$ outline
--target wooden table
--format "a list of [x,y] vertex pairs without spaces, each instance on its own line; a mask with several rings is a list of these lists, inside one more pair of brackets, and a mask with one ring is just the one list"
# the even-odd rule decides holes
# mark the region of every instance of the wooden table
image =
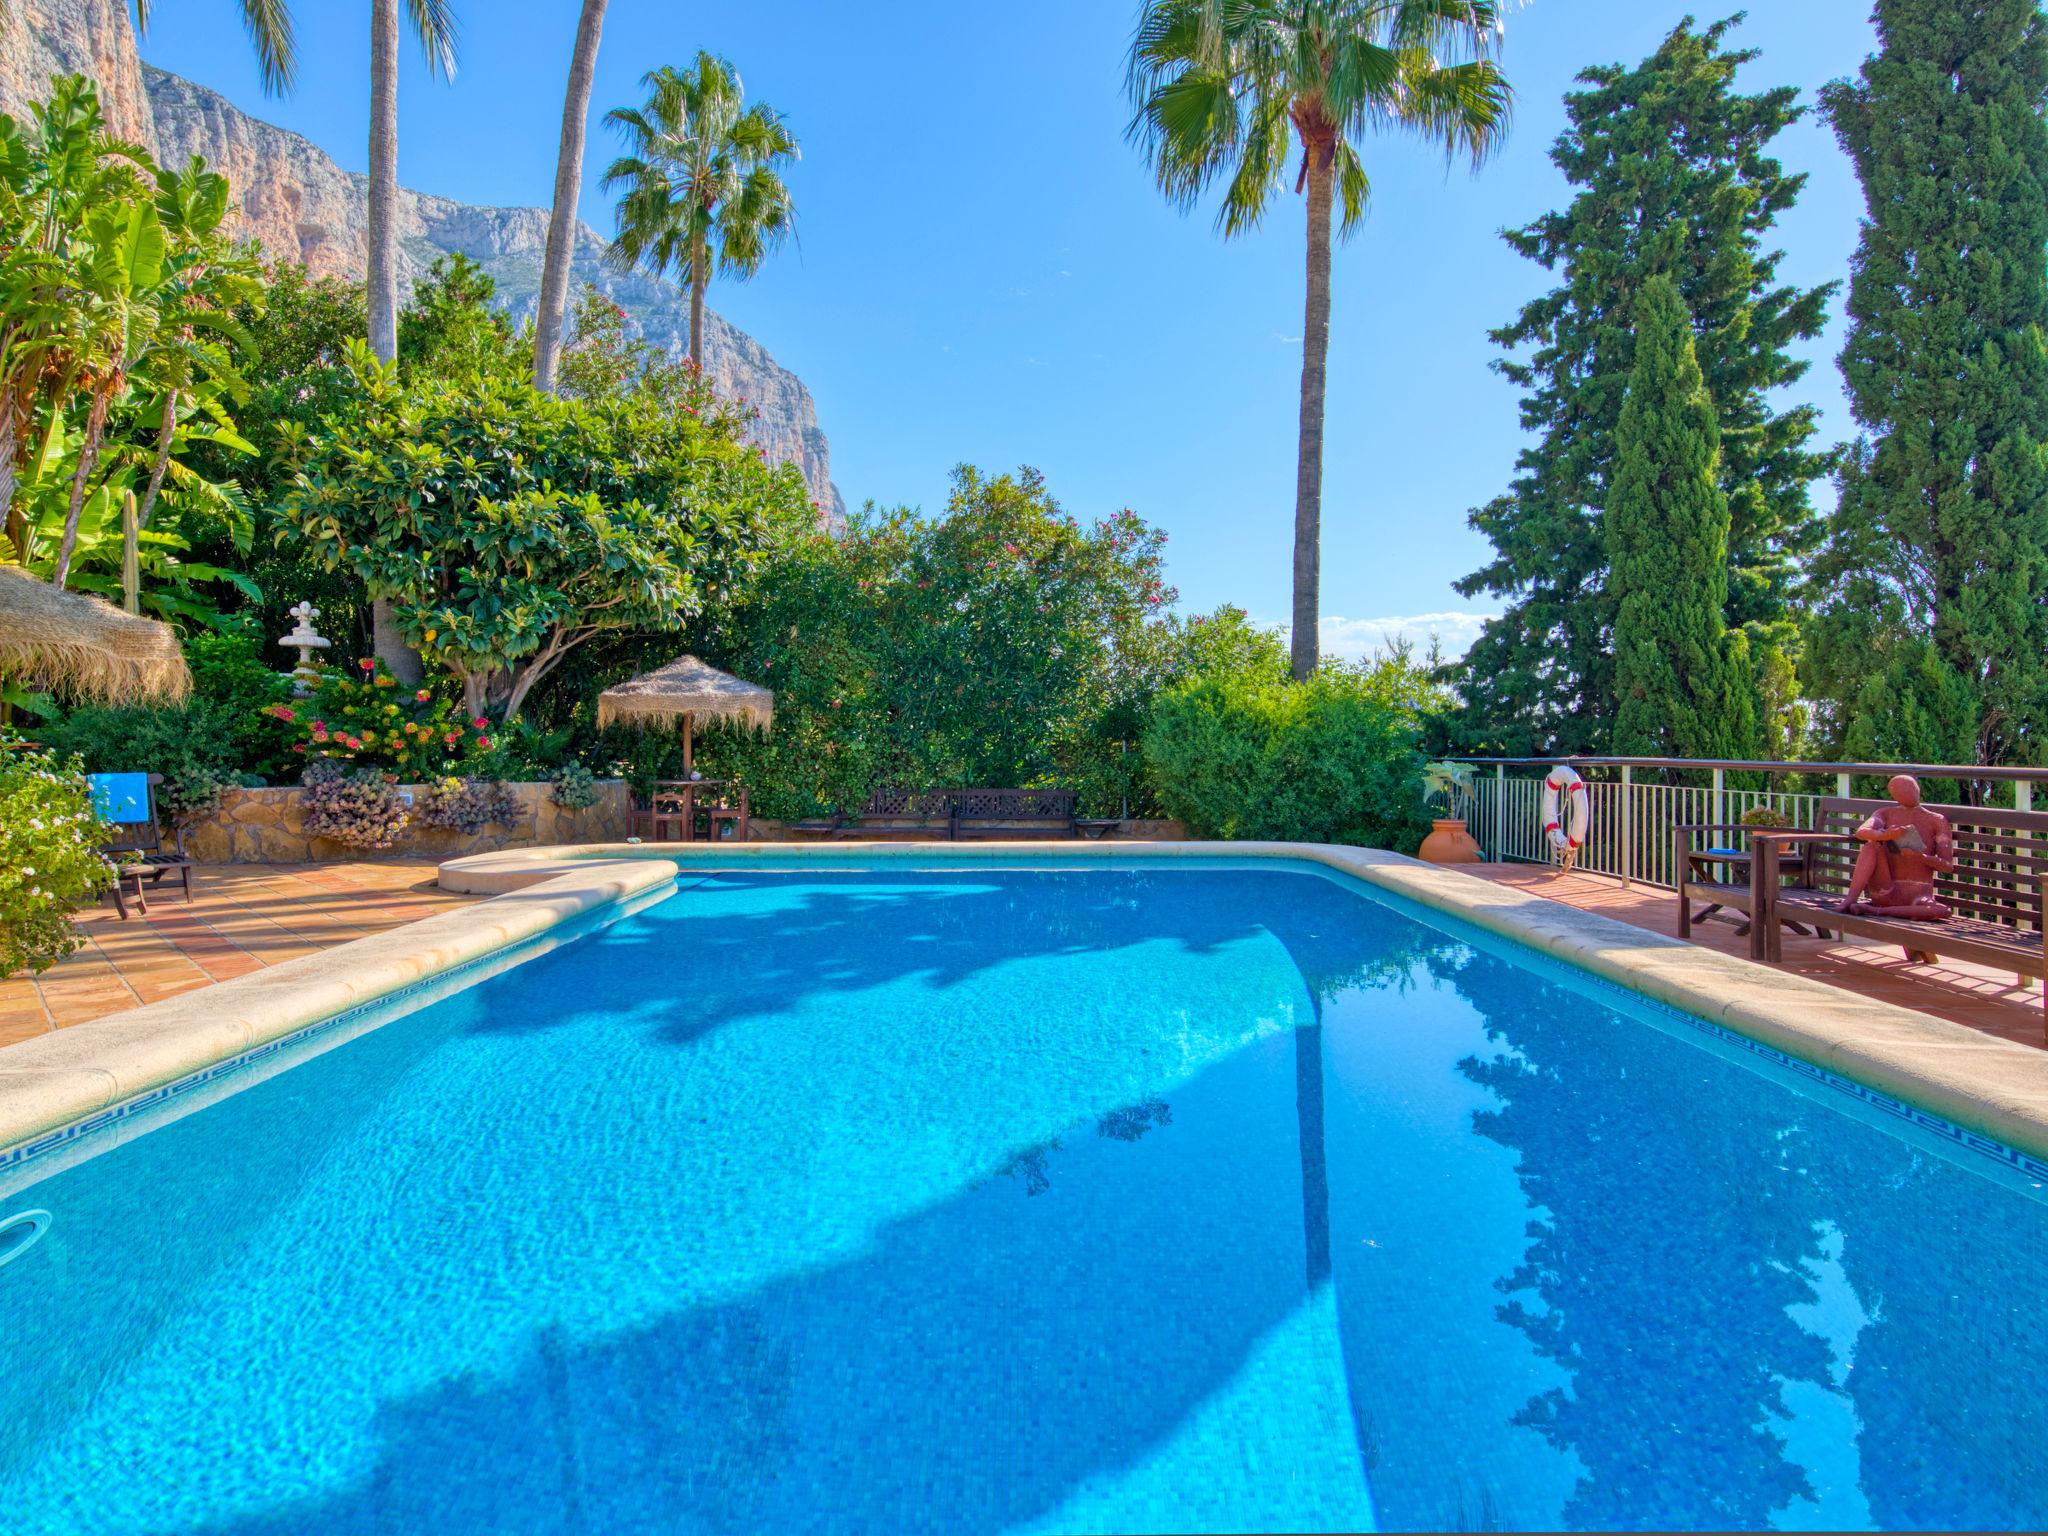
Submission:
[[[1781,959],[1775,908],[1786,847],[1858,841],[1854,834],[1796,829],[1758,829],[1751,831],[1752,854],[1749,873],[1751,905],[1750,957],[1758,961]],[[1797,858],[1802,871],[1808,861],[1802,852]],[[1805,932],[1794,922],[1795,930]]]

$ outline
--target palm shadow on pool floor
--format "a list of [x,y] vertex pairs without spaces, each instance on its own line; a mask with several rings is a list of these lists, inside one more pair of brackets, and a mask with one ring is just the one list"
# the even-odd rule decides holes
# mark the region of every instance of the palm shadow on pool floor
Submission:
[[1308,1279],[1327,1212],[1303,1191],[1298,1102],[1300,1030],[1262,1038],[1156,1101],[1075,1126],[1039,1149],[1033,1168],[992,1176],[881,1230],[854,1259],[774,1279],[719,1304],[686,1307],[625,1333],[585,1339],[543,1329],[511,1379],[459,1375],[378,1408],[376,1471],[332,1498],[214,1527],[224,1533],[549,1531],[996,1530],[1055,1515],[1075,1495],[1133,1471],[1147,1492],[1125,1491],[1120,1524],[1170,1528],[1205,1507],[1223,1524],[1274,1524],[1274,1510],[1316,1526],[1364,1527],[1371,1519],[1336,1342],[1303,1320],[1327,1314],[1325,1284]]

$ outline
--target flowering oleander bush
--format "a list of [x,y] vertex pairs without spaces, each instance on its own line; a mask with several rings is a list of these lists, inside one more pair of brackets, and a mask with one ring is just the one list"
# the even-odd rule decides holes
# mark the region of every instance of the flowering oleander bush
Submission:
[[423,781],[441,776],[466,753],[490,749],[491,733],[487,720],[465,718],[450,699],[430,688],[407,689],[369,658],[362,658],[348,671],[328,672],[307,698],[271,705],[262,712],[287,729],[293,753],[392,769],[401,779]]
[[557,805],[565,809],[576,810],[587,809],[596,803],[598,796],[595,776],[582,761],[572,759],[562,763],[547,776],[552,784],[552,798]]
[[310,763],[302,778],[306,808],[305,829],[310,835],[332,839],[355,847],[382,849],[391,847],[405,832],[411,820],[409,807],[393,776],[374,768],[347,768],[332,759]]
[[518,815],[518,797],[509,785],[497,781],[449,776],[436,781],[416,805],[415,817],[422,825],[475,835],[489,825],[510,825]]
[[0,737],[0,977],[24,969],[39,973],[77,948],[81,942],[68,917],[73,908],[104,890],[113,879],[113,868],[100,852],[108,832],[93,813],[86,782],[76,761],[11,747]]

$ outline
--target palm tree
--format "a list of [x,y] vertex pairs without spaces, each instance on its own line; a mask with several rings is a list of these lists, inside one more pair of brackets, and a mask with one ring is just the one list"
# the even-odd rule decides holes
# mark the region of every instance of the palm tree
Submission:
[[642,77],[650,95],[643,109],[614,109],[605,120],[627,138],[631,153],[614,161],[604,177],[604,188],[627,187],[616,208],[617,232],[607,256],[621,271],[642,265],[657,276],[686,271],[691,291],[690,356],[702,364],[704,302],[714,260],[720,274],[745,280],[791,232],[794,206],[778,168],[799,157],[798,145],[779,114],[765,104],[746,105],[741,79],[728,61],[701,51],[693,69],[682,73],[668,66]]
[[[370,348],[382,362],[394,361],[397,350],[397,291],[395,209],[397,190],[397,85],[399,38],[398,0],[371,0],[371,80],[372,98],[367,199],[367,311]],[[455,71],[456,24],[447,0],[405,0],[410,26],[431,67],[445,79]],[[400,636],[387,599],[372,599],[372,651],[402,684],[418,682],[422,672],[419,656]]]
[[534,382],[537,389],[552,393],[561,344],[575,234],[587,121],[596,60],[607,0],[583,0],[568,82],[558,155],[553,207],[544,259],[534,342]]
[[1492,56],[1500,41],[1505,0],[1144,0],[1128,60],[1128,88],[1136,110],[1128,135],[1146,151],[1165,196],[1186,210],[1220,179],[1225,184],[1218,225],[1227,238],[1257,227],[1284,175],[1294,141],[1302,152],[1294,190],[1307,192],[1307,255],[1293,572],[1292,671],[1299,679],[1318,665],[1320,526],[1333,210],[1340,198],[1346,235],[1364,219],[1370,184],[1357,146],[1372,129],[1404,129],[1479,164],[1500,143],[1512,96]]
[[[398,0],[372,0],[371,73],[372,105],[369,149],[367,286],[369,343],[376,356],[385,363],[395,359],[397,343],[396,237],[394,219],[397,188],[397,87],[399,39]],[[452,78],[456,65],[456,25],[448,0],[405,0],[410,26],[431,67],[444,78]]]

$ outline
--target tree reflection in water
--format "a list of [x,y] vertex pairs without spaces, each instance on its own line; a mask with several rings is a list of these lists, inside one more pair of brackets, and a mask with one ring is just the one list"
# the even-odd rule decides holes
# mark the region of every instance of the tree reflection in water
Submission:
[[[2031,1302],[2048,1290],[2048,1225],[2037,1202],[1960,1162],[1933,1155],[1846,1113],[1852,1102],[1827,1091],[1802,1093],[1713,1057],[1697,1042],[1626,1019],[1553,986],[1539,1000],[1501,988],[1497,963],[1480,959],[1457,979],[1501,1053],[1459,1064],[1498,1104],[1474,1115],[1474,1130],[1519,1154],[1518,1176],[1532,1213],[1524,1262],[1496,1283],[1506,1298],[1497,1315],[1568,1376],[1570,1385],[1533,1396],[1516,1420],[1577,1457],[1585,1471],[1563,1514],[1571,1526],[1765,1527],[1829,1491],[1886,1528],[2039,1528],[2048,1514],[2048,1480],[2039,1475],[2048,1414],[2033,1387],[2048,1371],[2048,1345]],[[1829,1444],[1802,1437],[1803,1468],[1789,1453],[1789,1383],[1810,1383],[1847,1399],[1851,1429]],[[1823,1334],[1817,1277],[1832,1269],[1842,1282],[1834,1307],[1855,1315],[1835,1348]]]

